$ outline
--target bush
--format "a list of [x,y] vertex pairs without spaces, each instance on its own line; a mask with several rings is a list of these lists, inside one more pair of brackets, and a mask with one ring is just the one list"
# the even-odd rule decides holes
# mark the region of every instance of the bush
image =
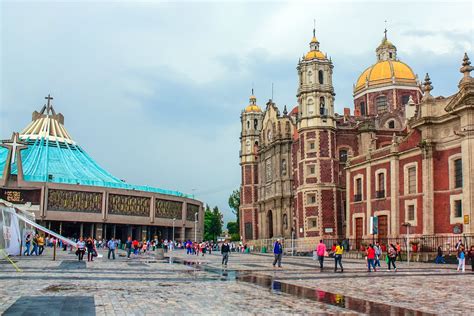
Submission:
[[231,234],[231,241],[240,241],[240,234],[238,233],[235,233]]

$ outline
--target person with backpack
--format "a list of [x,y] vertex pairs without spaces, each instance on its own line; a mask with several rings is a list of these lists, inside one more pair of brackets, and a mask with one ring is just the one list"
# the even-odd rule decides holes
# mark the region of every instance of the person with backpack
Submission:
[[86,239],[85,245],[87,250],[88,256],[88,261],[94,261],[93,259],[95,255],[94,256],[95,246],[93,239],[90,237]]
[[388,271],[392,270],[391,269],[391,265],[393,265],[394,270],[397,271],[397,268],[395,264],[395,261],[397,257],[397,248],[392,244],[390,244],[388,251],[388,263],[387,261],[388,267]]
[[323,242],[323,240],[320,240],[320,242],[317,247],[316,250],[316,252],[320,266],[320,270],[322,271],[323,269],[324,257],[327,251],[326,250],[326,246]]
[[368,272],[371,272],[371,266],[373,269],[375,273],[376,271],[375,262],[376,252],[372,244],[370,244],[366,251],[367,257]]
[[226,239],[221,247],[222,261],[222,265],[228,266],[227,265],[229,256],[230,248],[229,244],[228,243]]
[[277,263],[279,268],[281,268],[281,263],[283,250],[282,249],[282,244],[280,243],[280,239],[277,239],[275,243],[274,244],[274,248],[273,250],[274,256],[273,266],[274,268]]
[[33,237],[32,242],[33,248],[30,253],[30,257],[34,252],[37,257],[38,255],[38,237],[39,235],[37,234]]
[[382,250],[380,245],[378,241],[377,241],[374,247],[375,253],[375,262],[374,267],[381,267],[380,263],[380,259],[382,255]]
[[334,272],[337,272],[338,263],[341,269],[341,272],[343,272],[342,260],[342,256],[344,249],[340,242],[338,242],[334,250],[335,267]]

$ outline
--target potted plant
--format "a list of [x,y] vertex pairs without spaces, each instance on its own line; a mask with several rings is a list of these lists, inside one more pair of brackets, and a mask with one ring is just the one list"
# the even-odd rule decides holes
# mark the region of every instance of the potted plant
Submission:
[[413,252],[417,252],[418,250],[419,241],[410,241],[411,247],[412,245],[412,250]]

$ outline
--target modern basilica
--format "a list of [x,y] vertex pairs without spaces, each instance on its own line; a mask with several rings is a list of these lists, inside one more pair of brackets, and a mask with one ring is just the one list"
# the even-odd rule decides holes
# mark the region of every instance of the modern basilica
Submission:
[[377,215],[379,227],[377,238],[397,237],[406,231],[404,227],[409,225],[415,235],[448,235],[456,233],[474,233],[473,213],[474,209],[474,81],[470,74],[473,68],[466,53],[462,59],[461,76],[456,94],[446,97],[432,95],[433,86],[428,75],[421,82],[410,67],[398,57],[396,46],[387,39],[387,31],[375,51],[374,64],[364,69],[355,81],[353,88],[354,110],[345,108],[343,114],[334,113],[335,90],[332,83],[333,63],[320,48],[320,44],[313,32],[310,48],[297,65],[298,85],[296,92],[297,106],[288,111],[285,105],[282,112],[271,99],[262,109],[252,91],[249,104],[241,113],[241,142],[240,161],[242,176],[241,184],[240,233],[245,241],[278,237],[289,238],[371,238],[370,218]]

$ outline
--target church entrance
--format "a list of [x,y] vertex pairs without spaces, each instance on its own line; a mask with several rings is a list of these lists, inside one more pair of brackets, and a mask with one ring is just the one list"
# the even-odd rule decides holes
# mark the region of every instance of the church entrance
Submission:
[[378,239],[381,244],[385,244],[387,243],[388,227],[388,216],[386,215],[381,215],[383,216],[378,216]]
[[361,217],[355,219],[355,231],[356,245],[356,249],[360,249],[363,233],[363,218],[359,218]]
[[267,215],[268,233],[268,238],[273,238],[273,217],[272,212],[273,211],[269,210]]

